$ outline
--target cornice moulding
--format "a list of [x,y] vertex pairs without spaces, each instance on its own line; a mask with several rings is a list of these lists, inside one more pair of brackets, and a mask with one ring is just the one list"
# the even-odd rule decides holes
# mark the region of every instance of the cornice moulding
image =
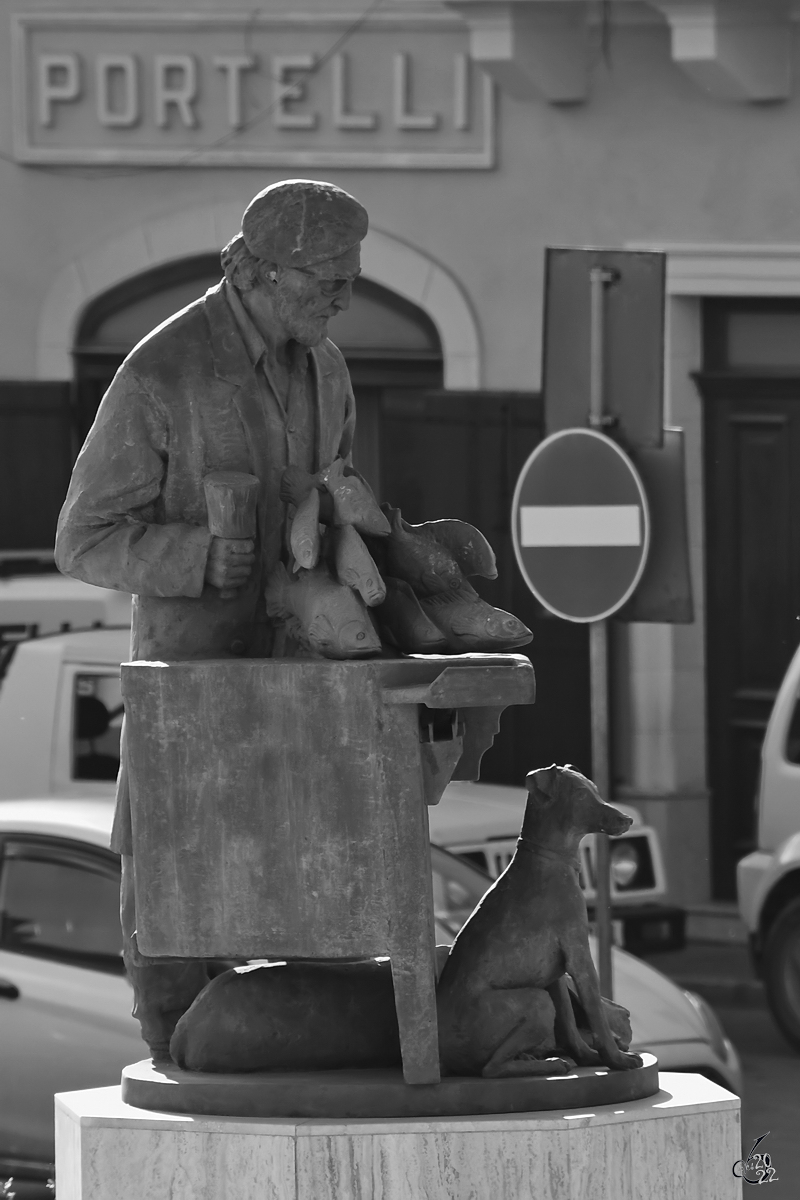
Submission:
[[625,244],[625,250],[657,250],[667,254],[667,293],[674,296],[800,296],[800,244],[670,243],[655,241],[649,242],[638,241]]
[[543,98],[554,104],[571,104],[583,102],[588,96],[588,58],[587,21],[589,5],[585,0],[447,0],[448,7],[459,14],[469,26],[471,56],[512,98],[524,100]]
[[[612,0],[608,10],[613,25],[648,24],[664,20],[670,29],[672,61],[706,93],[720,100],[768,103],[789,99],[792,87],[793,23],[798,17],[796,0],[646,0]],[[584,0],[446,0],[447,8],[459,14],[469,27],[472,56],[510,96],[525,100],[543,98],[554,104],[578,103],[587,99],[589,87],[588,30],[600,23],[599,7]]]
[[673,60],[702,90],[719,99],[760,103],[781,101],[790,98],[792,82],[793,34],[792,22],[794,5],[775,0],[652,0],[653,6],[663,14],[670,27]]

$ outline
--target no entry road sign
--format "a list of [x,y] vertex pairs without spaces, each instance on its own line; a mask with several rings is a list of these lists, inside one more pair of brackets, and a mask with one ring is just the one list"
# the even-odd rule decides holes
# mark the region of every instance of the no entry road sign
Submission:
[[530,455],[518,479],[512,505],[512,535],[518,565],[531,591],[550,612],[574,622],[590,622],[604,620],[620,608],[632,594],[644,570],[649,542],[649,520],[646,496],[640,479],[628,456],[609,438],[588,428],[562,430],[545,439]]

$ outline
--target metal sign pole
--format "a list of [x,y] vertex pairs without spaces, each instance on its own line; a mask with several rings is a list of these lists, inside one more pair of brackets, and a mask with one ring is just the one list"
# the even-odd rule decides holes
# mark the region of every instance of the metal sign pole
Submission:
[[[592,770],[595,783],[602,798],[608,802],[610,782],[609,753],[608,620],[590,622],[590,670]],[[615,272],[596,266],[590,270],[591,303],[590,352],[591,361],[589,425],[594,428],[602,428],[604,421],[604,319],[605,289],[617,277]],[[596,882],[595,919],[598,942],[598,972],[601,994],[613,1000],[613,984],[611,950],[612,938],[610,884],[610,852],[608,835],[598,832],[595,836],[596,855],[595,860]]]

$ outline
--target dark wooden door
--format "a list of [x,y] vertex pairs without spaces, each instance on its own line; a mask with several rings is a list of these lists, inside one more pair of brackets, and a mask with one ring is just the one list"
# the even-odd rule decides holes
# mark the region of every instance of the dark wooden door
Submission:
[[800,379],[706,374],[698,380],[704,400],[707,608],[708,763],[711,798],[714,895],[721,899],[735,898],[735,863],[756,845],[756,798],[763,736],[778,686],[800,638]]
[[0,385],[0,552],[40,550],[49,550],[53,545],[57,520],[66,490],[73,458],[70,449],[69,385],[60,382],[2,381]]
[[472,580],[480,594],[492,604],[517,614],[533,631],[535,640],[521,651],[529,656],[536,672],[537,698],[535,706],[506,709],[494,747],[484,756],[481,776],[485,781],[521,785],[528,770],[554,762],[571,762],[587,773],[591,770],[590,747],[587,627],[562,621],[545,612],[526,587],[516,565],[511,539],[510,512],[515,481],[527,457],[544,435],[541,398],[535,395],[458,393],[430,394],[415,388],[356,388],[356,397],[365,453],[359,464],[382,498],[400,508],[405,518],[414,523],[448,517],[466,520],[484,531],[497,555],[498,580]]

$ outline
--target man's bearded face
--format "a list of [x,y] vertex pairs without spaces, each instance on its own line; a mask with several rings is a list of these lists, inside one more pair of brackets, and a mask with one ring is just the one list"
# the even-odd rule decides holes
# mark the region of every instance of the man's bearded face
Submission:
[[353,282],[360,272],[360,247],[356,246],[336,258],[304,268],[277,267],[273,289],[275,313],[290,338],[307,347],[316,346],[327,336],[329,319],[339,312],[347,309],[351,298]]

